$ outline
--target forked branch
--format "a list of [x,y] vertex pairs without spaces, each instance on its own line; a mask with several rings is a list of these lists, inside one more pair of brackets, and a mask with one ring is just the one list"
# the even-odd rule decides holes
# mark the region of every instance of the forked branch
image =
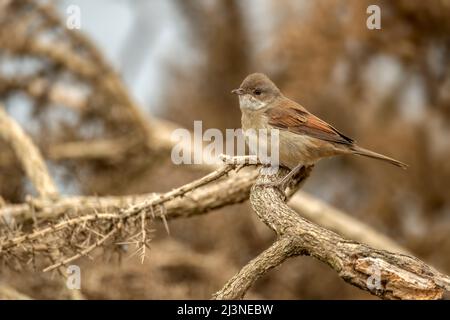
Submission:
[[[218,292],[213,297],[217,299],[239,299],[243,298],[248,289],[267,271],[281,264],[289,257],[301,255],[310,255],[327,264],[337,272],[339,276],[347,282],[384,299],[440,299],[444,292],[450,290],[450,277],[443,274],[416,258],[411,256],[375,249],[363,244],[345,239],[334,232],[312,223],[300,216],[284,203],[284,196],[277,188],[261,186],[257,184],[276,181],[286,174],[286,170],[282,169],[276,174],[270,176],[260,175],[256,185],[252,187],[250,198],[252,206],[259,218],[277,234],[278,240],[268,249],[252,261],[237,274]],[[307,177],[308,172],[304,169],[303,178]]]

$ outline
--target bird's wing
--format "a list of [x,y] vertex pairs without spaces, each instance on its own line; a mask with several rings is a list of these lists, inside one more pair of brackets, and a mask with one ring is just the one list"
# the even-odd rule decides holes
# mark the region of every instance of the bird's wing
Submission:
[[289,100],[285,100],[277,106],[270,107],[266,112],[268,118],[269,124],[276,128],[283,130],[287,130],[293,133],[307,135],[319,139],[330,142],[348,145],[354,145],[354,140],[346,136],[324,121],[308,112],[308,111],[298,104]]

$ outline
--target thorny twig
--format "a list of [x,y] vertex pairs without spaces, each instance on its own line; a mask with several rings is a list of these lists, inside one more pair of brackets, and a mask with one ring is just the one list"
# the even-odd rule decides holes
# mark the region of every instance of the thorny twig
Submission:
[[17,257],[23,254],[29,254],[39,243],[40,251],[49,254],[51,246],[73,252],[70,256],[61,256],[43,271],[50,271],[65,265],[83,256],[87,255],[97,248],[106,245],[109,240],[116,237],[125,241],[116,241],[116,244],[135,244],[137,248],[133,255],[138,254],[143,263],[146,253],[146,247],[149,247],[149,239],[148,221],[157,217],[161,218],[168,232],[168,226],[165,217],[165,203],[177,197],[181,197],[226,175],[231,171],[239,168],[242,164],[241,160],[226,157],[223,158],[225,165],[199,179],[161,195],[153,196],[141,202],[122,209],[118,208],[116,212],[97,212],[75,217],[65,217],[60,221],[30,232],[24,232],[18,229],[4,231],[0,239],[0,257]]

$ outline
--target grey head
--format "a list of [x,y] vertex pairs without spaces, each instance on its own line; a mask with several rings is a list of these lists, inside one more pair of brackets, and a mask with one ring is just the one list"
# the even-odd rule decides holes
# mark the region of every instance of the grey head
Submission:
[[232,93],[239,95],[240,105],[242,109],[258,110],[268,106],[277,98],[283,96],[278,88],[267,76],[262,73],[254,73],[247,76],[244,80],[239,88],[232,91]]

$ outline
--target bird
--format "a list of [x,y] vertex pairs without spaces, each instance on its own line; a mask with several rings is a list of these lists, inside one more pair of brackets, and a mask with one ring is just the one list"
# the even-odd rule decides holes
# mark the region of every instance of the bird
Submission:
[[264,73],[252,73],[246,77],[238,89],[231,90],[239,97],[239,103],[242,114],[241,120],[243,132],[249,129],[256,130],[264,129],[269,130],[278,129],[278,140],[279,164],[290,169],[289,173],[275,184],[284,185],[305,166],[310,166],[324,158],[340,155],[354,155],[363,156],[384,161],[404,169],[408,167],[405,163],[367,149],[358,146],[353,139],[345,135],[323,120],[311,113],[300,104],[284,96],[278,87]]

